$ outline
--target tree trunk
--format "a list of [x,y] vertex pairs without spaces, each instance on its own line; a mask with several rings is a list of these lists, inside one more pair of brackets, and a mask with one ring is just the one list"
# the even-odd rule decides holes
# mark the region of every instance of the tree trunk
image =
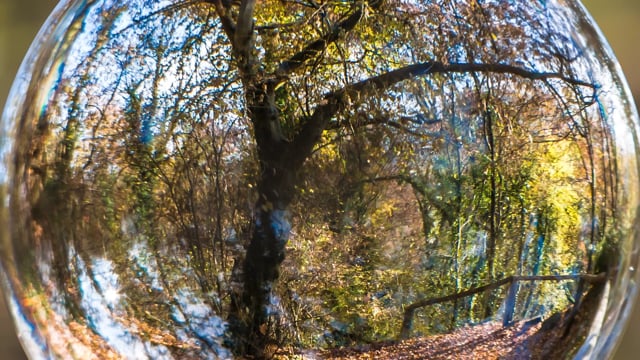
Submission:
[[[274,302],[272,292],[274,284],[278,278],[280,265],[285,257],[285,247],[289,237],[291,227],[288,208],[293,190],[293,185],[284,185],[278,181],[279,176],[271,176],[267,175],[263,177],[260,197],[255,206],[254,228],[243,266],[243,277],[242,304],[246,313],[242,326],[244,328],[241,341],[245,343],[242,350],[245,354],[262,357],[264,349],[272,339],[270,334],[277,316],[272,307]],[[285,178],[294,174],[283,174]]]
[[244,339],[240,340],[245,343],[242,350],[247,354],[251,355],[262,356],[264,349],[272,339],[270,335],[273,322],[269,317],[275,313],[270,309],[273,304],[272,295],[273,286],[279,275],[279,267],[284,258],[284,251],[289,232],[289,225],[286,216],[286,210],[279,209],[271,211],[263,211],[257,215],[255,227],[243,267],[244,286],[242,296],[242,303],[247,311],[247,316],[244,321]]
[[273,287],[279,276],[279,268],[285,256],[285,249],[290,233],[289,207],[294,197],[296,176],[306,156],[297,161],[293,160],[294,154],[300,155],[300,151],[282,134],[278,110],[274,103],[274,95],[271,87],[249,87],[247,98],[249,105],[249,111],[254,127],[260,170],[260,176],[258,180],[258,198],[254,206],[254,216],[253,229],[245,258],[241,268],[242,272],[238,279],[241,285],[232,299],[230,321],[236,349],[240,355],[253,356],[259,358],[265,357],[264,350],[274,340],[271,335],[278,314],[273,310]]

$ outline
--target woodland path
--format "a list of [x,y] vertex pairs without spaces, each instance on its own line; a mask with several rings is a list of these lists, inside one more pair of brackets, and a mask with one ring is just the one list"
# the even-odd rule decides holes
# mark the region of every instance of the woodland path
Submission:
[[578,311],[573,314],[572,307],[563,312],[552,315],[543,321],[539,318],[518,322],[506,327],[499,320],[461,328],[451,333],[415,338],[399,341],[376,343],[361,346],[320,351],[308,351],[296,356],[286,355],[281,356],[275,355],[276,359],[329,359],[352,360],[361,359],[392,360],[421,359],[438,360],[453,359],[457,360],[528,359],[561,359],[569,357],[577,351],[588,336],[591,324],[598,311],[603,285],[599,284],[592,287],[584,296]]

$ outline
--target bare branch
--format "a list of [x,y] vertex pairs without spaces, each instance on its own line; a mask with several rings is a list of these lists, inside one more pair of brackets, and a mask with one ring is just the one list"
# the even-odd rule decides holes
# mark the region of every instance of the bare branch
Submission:
[[598,87],[594,84],[565,75],[559,72],[540,72],[507,64],[459,63],[426,62],[410,65],[375,76],[347,86],[327,94],[311,116],[302,120],[301,129],[292,143],[295,161],[304,161],[311,152],[313,147],[319,140],[322,133],[328,126],[332,117],[344,108],[346,97],[355,98],[362,98],[373,92],[387,89],[397,83],[416,77],[439,73],[487,73],[511,75],[534,81],[547,81],[551,79],[556,79],[573,86],[580,86],[590,88],[595,92]]
[[414,64],[376,76],[348,86],[340,90],[333,92],[327,96],[333,96],[340,97],[346,94],[351,96],[356,95],[362,95],[368,91],[379,89],[385,89],[396,83],[418,76],[439,73],[483,73],[506,74],[514,75],[521,78],[544,81],[551,79],[558,79],[568,84],[587,87],[594,90],[598,87],[591,83],[570,77],[558,72],[539,72],[511,65],[498,63],[494,64],[474,63],[455,63],[445,64],[441,62],[428,62],[422,63]]
[[425,125],[433,125],[441,122],[440,119],[429,120],[424,118],[419,114],[413,117],[409,116],[401,116],[394,120],[386,116],[381,115],[373,117],[367,116],[366,114],[360,113],[355,121],[350,121],[346,120],[340,121],[332,121],[326,128],[326,130],[337,130],[347,126],[355,128],[365,127],[371,125],[385,125],[399,130],[410,135],[421,138],[437,136],[437,133],[433,132],[419,132],[410,128],[410,127],[404,124]]
[[205,2],[214,4],[215,9],[216,13],[220,19],[221,23],[226,34],[231,42],[235,37],[235,26],[233,21],[229,15],[227,10],[228,10],[226,6],[224,6],[221,0],[205,0]]
[[434,298],[419,300],[405,307],[405,312],[400,334],[400,338],[407,338],[411,329],[413,315],[416,309],[427,306],[449,301],[452,301],[479,293],[496,289],[504,285],[515,282],[554,281],[581,280],[592,283],[600,283],[606,281],[606,273],[601,273],[597,274],[580,274],[558,275],[521,276],[510,276],[488,284],[445,296]]
[[240,61],[246,64],[249,60],[251,54],[250,53],[253,46],[253,40],[254,22],[253,17],[255,5],[255,0],[243,0],[241,1],[235,33],[233,40],[235,50]]
[[417,301],[405,307],[406,311],[414,310],[418,308],[449,301],[455,300],[482,292],[495,289],[506,284],[516,282],[552,281],[581,280],[592,283],[598,283],[603,281],[607,278],[605,273],[598,274],[580,274],[558,275],[517,276],[510,276],[486,285],[474,288],[464,291],[437,298],[425,299]]

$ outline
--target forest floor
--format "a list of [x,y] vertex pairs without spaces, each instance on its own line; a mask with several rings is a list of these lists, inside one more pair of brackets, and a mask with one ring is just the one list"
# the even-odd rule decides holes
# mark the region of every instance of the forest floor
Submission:
[[461,328],[451,333],[426,337],[415,338],[396,342],[369,345],[357,348],[349,348],[337,349],[320,353],[318,358],[345,359],[516,359],[539,358],[530,352],[537,350],[530,345],[530,341],[540,329],[542,323],[533,324],[525,322],[518,323],[508,327],[503,327],[501,323],[493,322]]
[[560,359],[572,357],[585,341],[600,304],[601,286],[594,286],[583,298],[581,305],[577,311],[570,308],[563,312],[554,314],[543,321],[539,318],[517,322],[509,326],[503,326],[501,322],[490,322],[461,328],[451,333],[351,347],[327,350],[307,351],[305,353],[275,358],[300,359],[342,359],[346,360],[365,359],[431,359],[435,360],[454,359],[458,360],[477,359]]

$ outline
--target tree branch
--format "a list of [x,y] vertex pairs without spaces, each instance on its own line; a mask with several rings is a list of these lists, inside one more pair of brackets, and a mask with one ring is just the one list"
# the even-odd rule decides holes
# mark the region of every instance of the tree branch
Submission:
[[355,11],[345,19],[333,26],[333,29],[323,37],[308,44],[299,52],[294,55],[289,59],[281,63],[278,67],[275,73],[276,77],[281,78],[285,77],[289,74],[302,66],[306,62],[316,57],[324,51],[332,43],[338,40],[342,34],[351,30],[356,26],[363,16],[364,12],[364,8],[361,3],[356,11]]
[[331,122],[327,125],[326,130],[337,130],[347,126],[355,128],[365,127],[371,125],[386,125],[416,137],[428,137],[437,136],[437,133],[421,132],[411,129],[403,124],[410,123],[423,126],[424,125],[431,125],[442,122],[438,119],[434,120],[426,120],[420,113],[416,116],[400,116],[397,121],[392,119],[387,116],[381,115],[370,117],[364,113],[358,113],[355,121],[344,120],[342,121],[335,121]]
[[253,44],[253,38],[254,24],[253,17],[255,5],[255,0],[242,0],[239,10],[237,23],[233,40],[235,50],[241,64],[245,66],[250,63],[251,51]]
[[224,32],[232,43],[235,36],[235,26],[232,19],[228,14],[227,7],[223,4],[221,0],[205,0],[205,2],[213,4],[215,9],[216,13],[220,19]]
[[418,308],[449,301],[455,300],[482,292],[495,289],[501,286],[509,283],[527,281],[525,282],[544,281],[555,281],[578,280],[583,280],[592,283],[598,283],[604,281],[606,277],[606,273],[602,273],[598,274],[580,274],[558,275],[521,276],[510,276],[486,285],[441,297],[421,300],[415,302],[406,307],[405,310],[414,310]]
[[398,174],[396,175],[383,176],[361,180],[362,182],[369,183],[373,183],[387,181],[393,181],[404,182],[410,185],[414,191],[419,194],[434,207],[444,215],[450,218],[450,206],[445,202],[436,198],[428,185],[407,174]]
[[486,73],[512,75],[517,77],[534,81],[546,81],[552,79],[560,80],[570,85],[590,88],[595,92],[598,87],[594,84],[565,75],[559,72],[539,72],[507,64],[459,63],[426,62],[410,65],[375,76],[347,86],[327,94],[311,116],[302,121],[300,130],[292,142],[293,149],[295,149],[295,161],[303,161],[308,156],[333,117],[344,108],[346,97],[358,99],[366,97],[369,93],[386,89],[397,83],[416,77],[439,73]]
[[455,63],[445,64],[441,62],[425,62],[411,65],[376,76],[348,86],[340,90],[332,92],[327,96],[343,96],[343,94],[354,95],[363,95],[364,92],[377,89],[385,89],[394,84],[417,76],[439,73],[483,73],[506,74],[514,75],[525,79],[545,81],[551,79],[557,79],[569,84],[577,86],[584,86],[594,90],[598,87],[591,83],[570,77],[558,72],[539,72],[507,64],[461,63]]
[[486,285],[481,286],[441,297],[419,300],[405,307],[405,312],[400,334],[400,338],[407,338],[411,329],[413,316],[416,309],[427,306],[449,301],[455,300],[482,292],[493,290],[509,283],[525,281],[531,282],[536,281],[554,281],[581,280],[592,283],[599,283],[606,280],[606,273],[601,273],[597,274],[580,274],[558,275],[524,276],[510,276]]

